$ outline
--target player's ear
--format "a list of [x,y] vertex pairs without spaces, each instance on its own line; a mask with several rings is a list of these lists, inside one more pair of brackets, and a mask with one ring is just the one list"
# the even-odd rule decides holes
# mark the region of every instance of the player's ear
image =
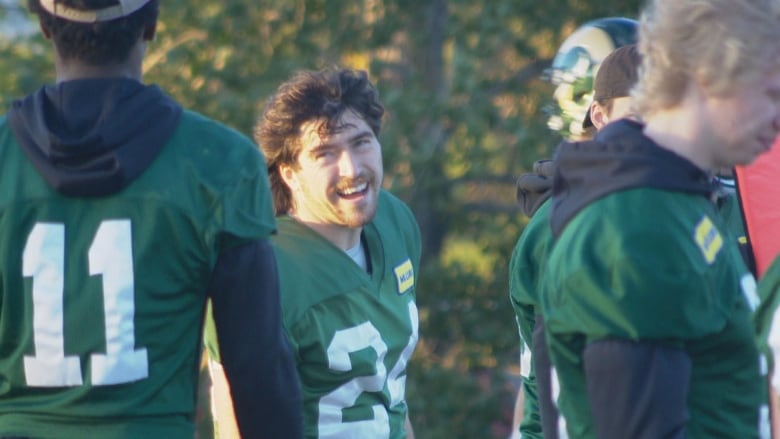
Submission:
[[598,131],[605,126],[610,121],[609,116],[603,107],[600,103],[594,101],[589,110],[591,121]]
[[49,28],[44,25],[43,21],[39,19],[38,21],[39,27],[42,33],[46,39],[51,39],[51,31]]
[[279,175],[286,185],[293,191],[297,190],[299,187],[295,172],[291,166],[287,164],[280,164],[278,167],[279,171]]
[[143,40],[146,41],[153,41],[156,34],[156,20],[154,23],[144,27],[143,36]]

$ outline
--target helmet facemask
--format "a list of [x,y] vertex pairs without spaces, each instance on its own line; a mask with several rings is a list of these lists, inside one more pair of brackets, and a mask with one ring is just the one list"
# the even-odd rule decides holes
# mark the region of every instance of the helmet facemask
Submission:
[[582,137],[585,132],[582,123],[592,102],[593,94],[593,82],[601,62],[610,53],[618,47],[636,42],[637,21],[624,18],[605,18],[585,23],[564,41],[553,61],[552,67],[545,72],[544,78],[556,86],[551,104],[544,108],[549,116],[547,124],[550,129],[560,133],[565,139],[574,140]]

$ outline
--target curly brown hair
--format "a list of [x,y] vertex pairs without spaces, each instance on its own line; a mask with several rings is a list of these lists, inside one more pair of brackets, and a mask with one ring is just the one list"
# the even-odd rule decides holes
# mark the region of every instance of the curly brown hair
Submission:
[[265,109],[254,130],[254,136],[266,158],[276,214],[286,214],[292,206],[290,190],[281,177],[278,165],[283,164],[294,167],[301,149],[300,137],[302,124],[322,118],[326,121],[322,128],[327,131],[333,129],[347,109],[353,111],[361,117],[378,137],[381,127],[384,108],[380,101],[378,92],[370,81],[365,71],[346,69],[324,69],[317,71],[302,71],[295,74],[292,78],[280,85],[275,94],[268,100]]

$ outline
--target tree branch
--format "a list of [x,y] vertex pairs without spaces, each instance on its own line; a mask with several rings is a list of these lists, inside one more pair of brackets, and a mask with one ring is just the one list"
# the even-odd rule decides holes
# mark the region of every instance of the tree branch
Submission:
[[207,33],[199,30],[190,30],[179,35],[174,39],[167,41],[154,49],[149,51],[144,61],[144,73],[145,73],[152,69],[160,62],[165,59],[168,53],[175,48],[191,41],[205,41],[207,38]]

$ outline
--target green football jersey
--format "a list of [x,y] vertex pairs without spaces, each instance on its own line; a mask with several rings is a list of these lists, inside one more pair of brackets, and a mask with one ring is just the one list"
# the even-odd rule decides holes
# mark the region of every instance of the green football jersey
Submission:
[[381,191],[375,219],[362,230],[371,270],[370,274],[361,268],[343,251],[309,228],[288,217],[279,218],[279,232],[274,241],[279,269],[284,325],[295,355],[303,393],[305,434],[308,438],[402,438],[406,436],[404,425],[408,410],[404,399],[407,364],[418,339],[418,312],[415,304],[416,282],[421,248],[418,227],[409,209],[389,193]]
[[94,198],[65,197],[49,187],[26,158],[4,120],[0,118],[0,160],[3,164],[0,197],[0,417],[0,434],[50,438],[192,438],[201,348],[201,330],[208,283],[220,250],[271,235],[275,225],[264,160],[251,141],[238,133],[197,114],[185,111],[174,134],[149,167],[125,188],[110,196]]
[[520,429],[523,438],[542,438],[542,429],[539,404],[537,399],[536,376],[530,356],[533,349],[532,335],[537,314],[542,314],[538,295],[539,279],[546,264],[547,254],[553,243],[553,237],[549,222],[552,202],[548,199],[534,214],[517,242],[510,260],[509,288],[510,296],[523,345],[523,361],[521,366],[523,390],[525,394],[524,414]]
[[758,289],[760,300],[760,305],[755,315],[756,332],[758,336],[758,343],[761,350],[769,359],[772,372],[771,382],[775,389],[780,389],[780,367],[776,366],[780,356],[780,311],[780,264],[780,257],[777,257],[761,278],[758,285]]
[[747,242],[746,237],[746,232],[737,194],[730,194],[720,201],[719,208],[719,212],[724,221],[725,226],[730,232],[737,242],[744,245]]
[[687,402],[689,421],[686,426],[686,436],[693,439],[718,437],[755,438],[768,431],[762,362],[753,337],[751,315],[758,303],[754,278],[747,272],[738,250],[713,204],[704,197],[644,188],[612,193],[588,205],[572,219],[553,246],[542,281],[542,302],[550,351],[560,387],[559,407],[570,437],[593,438],[595,434],[586,392],[582,355],[586,343],[609,338],[665,343],[684,349],[691,361],[692,367]]
[[532,360],[532,354],[529,347],[524,342],[521,348],[521,369],[529,371],[521,375],[521,383],[523,394],[523,417],[518,428],[520,434],[520,438],[524,439],[528,438],[541,439],[543,438],[542,426],[540,410],[538,399],[538,389],[535,370]]

